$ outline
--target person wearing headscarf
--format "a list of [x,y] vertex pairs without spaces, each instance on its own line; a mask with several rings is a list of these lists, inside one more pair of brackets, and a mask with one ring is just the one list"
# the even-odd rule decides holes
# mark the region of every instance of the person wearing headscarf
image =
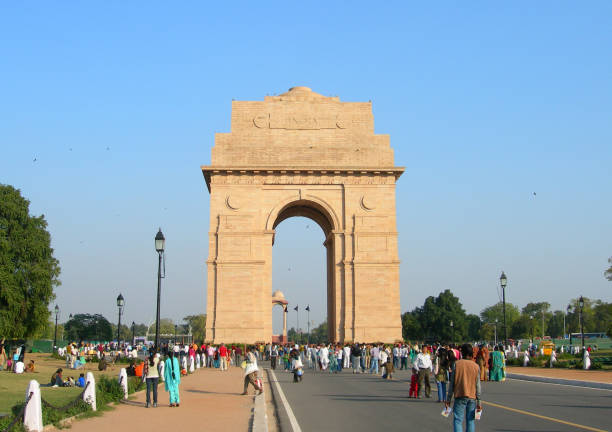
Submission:
[[175,352],[171,351],[165,362],[164,373],[164,380],[165,390],[169,392],[169,397],[170,407],[178,407],[180,403],[179,390],[179,386],[181,379],[181,371],[178,359]]

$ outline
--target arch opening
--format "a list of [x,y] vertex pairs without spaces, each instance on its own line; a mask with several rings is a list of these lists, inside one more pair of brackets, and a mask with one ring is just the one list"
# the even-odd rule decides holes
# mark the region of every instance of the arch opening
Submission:
[[[312,330],[323,321],[327,321],[327,341],[335,341],[333,330],[335,326],[335,292],[333,272],[334,245],[330,238],[331,233],[335,228],[333,219],[321,205],[307,200],[297,200],[283,206],[277,213],[272,225],[274,232],[272,242],[274,246],[277,228],[285,220],[299,218],[307,218],[303,221],[293,220],[288,225],[290,238],[283,237],[283,241],[276,247],[281,247],[284,252],[281,259],[292,259],[294,268],[280,269],[279,274],[292,272],[290,276],[279,276],[275,270],[272,282],[274,290],[283,290],[288,295],[287,299],[290,303],[288,310],[289,327],[301,332],[301,342],[307,342],[308,329]],[[306,242],[308,256],[303,260],[299,258],[299,253],[292,253],[301,247],[295,241],[295,236],[302,236],[291,229],[296,225],[299,229],[310,228],[307,236],[320,238],[320,233],[311,222],[315,223],[322,231],[324,240],[322,244],[326,254],[321,267],[311,255],[320,253],[310,241]],[[291,291],[288,286],[279,286],[289,280],[289,284],[299,286],[300,292]],[[308,314],[304,312],[306,305],[310,305],[313,311],[313,321],[309,321]],[[326,273],[319,278],[313,275],[312,271],[318,272],[322,270]],[[273,261],[273,268],[278,269],[277,256]],[[304,287],[304,281],[316,285]],[[318,285],[322,285],[326,288],[324,294]],[[300,305],[297,314],[294,310],[296,305]],[[287,240],[294,242],[289,245],[284,242]],[[283,225],[283,230],[278,232],[285,235]],[[290,254],[286,248],[292,249]],[[278,321],[275,326],[278,330]]]

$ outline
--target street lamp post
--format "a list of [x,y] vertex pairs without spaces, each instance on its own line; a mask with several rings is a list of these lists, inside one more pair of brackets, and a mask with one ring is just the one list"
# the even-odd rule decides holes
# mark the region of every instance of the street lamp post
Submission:
[[531,329],[531,335],[532,345],[534,342],[534,325],[533,320],[534,316],[532,315],[530,315]]
[[584,343],[584,330],[583,315],[584,299],[582,296],[579,298],[580,316],[579,314],[580,321],[581,341],[582,346],[581,351],[581,353],[583,353],[585,344]]
[[124,297],[120,293],[118,297],[117,297],[118,317],[117,338],[117,342],[119,345],[120,341],[120,336],[121,316],[123,311],[124,303]]
[[[568,322],[568,331],[569,337],[570,351],[573,352],[573,347],[572,345],[573,341],[571,329]],[[569,304],[567,307],[567,308],[568,315],[571,307]],[[575,314],[575,311],[574,312]]]
[[310,322],[309,315],[310,309],[309,305],[306,307],[308,324],[307,327],[308,331],[307,338],[307,345],[309,345],[310,329]]
[[497,328],[498,320],[496,317],[495,322],[495,346],[497,346]]
[[[158,254],[158,275],[157,298],[156,321],[155,351],[159,351],[159,344],[160,322],[160,307],[161,285],[162,274],[161,271],[162,263],[162,259],[165,247],[165,238],[160,228],[158,232],[155,237],[155,248]],[[176,333],[175,338],[176,340]]]
[[505,289],[507,285],[507,278],[504,272],[502,270],[502,273],[500,277],[500,283],[502,290],[503,313],[504,338],[504,346],[508,345],[507,344],[507,335],[506,314]]
[[136,345],[135,344],[135,325],[136,325],[134,321],[132,323],[132,346]]
[[564,314],[563,319],[564,317],[563,324],[563,339],[567,338],[566,337],[566,318],[567,314],[569,311],[569,305],[566,310],[565,312],[564,310]]
[[454,324],[453,320],[450,321],[451,335],[451,340],[454,344]]
[[174,343],[176,346],[177,342],[177,330],[178,326],[176,323],[174,326]]
[[56,350],[57,348],[57,331],[59,311],[59,306],[56,304],[54,309],[55,313],[55,325],[54,340],[53,349]]

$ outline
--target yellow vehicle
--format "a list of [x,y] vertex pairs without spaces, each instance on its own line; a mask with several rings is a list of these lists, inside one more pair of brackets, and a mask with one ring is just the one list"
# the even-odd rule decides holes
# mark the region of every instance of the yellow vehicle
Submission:
[[555,351],[555,345],[551,340],[547,341],[545,340],[540,342],[539,350],[540,348],[540,351],[543,347],[543,351],[544,355],[551,355],[553,351],[554,349]]

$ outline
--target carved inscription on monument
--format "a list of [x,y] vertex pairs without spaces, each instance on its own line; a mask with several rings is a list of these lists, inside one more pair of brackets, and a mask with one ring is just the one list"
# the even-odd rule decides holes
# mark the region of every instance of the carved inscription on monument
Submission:
[[306,114],[283,114],[267,113],[255,116],[253,120],[254,125],[258,128],[297,130],[309,130],[332,129],[344,129],[345,125],[342,119],[337,115],[324,115],[314,116]]

